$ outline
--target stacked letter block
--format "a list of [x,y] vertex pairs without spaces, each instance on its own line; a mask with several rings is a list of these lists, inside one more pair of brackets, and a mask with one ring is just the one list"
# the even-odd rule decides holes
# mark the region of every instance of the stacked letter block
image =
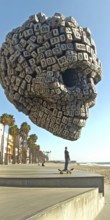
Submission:
[[85,126],[86,119],[88,118],[88,114],[89,108],[95,104],[96,92],[96,85],[101,79],[101,64],[96,54],[96,48],[94,40],[91,37],[91,33],[89,29],[80,27],[73,17],[65,17],[61,13],[56,13],[51,18],[42,13],[38,13],[37,15],[33,15],[21,26],[8,33],[5,40],[0,49],[0,82],[5,91],[7,97],[16,107],[20,111],[29,116],[32,122],[57,136],[70,140],[77,140],[80,136],[81,128]]

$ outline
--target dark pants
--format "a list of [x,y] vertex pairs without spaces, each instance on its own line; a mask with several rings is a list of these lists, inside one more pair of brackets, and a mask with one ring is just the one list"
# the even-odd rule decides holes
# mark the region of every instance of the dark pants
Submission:
[[65,161],[64,169],[65,171],[68,170],[68,166],[69,160],[67,158]]

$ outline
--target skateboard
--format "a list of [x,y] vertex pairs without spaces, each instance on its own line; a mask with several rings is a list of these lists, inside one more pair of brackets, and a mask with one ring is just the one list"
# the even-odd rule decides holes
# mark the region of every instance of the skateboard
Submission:
[[69,169],[71,170],[64,171],[60,169],[57,170],[61,173],[59,174],[66,174],[64,173],[69,174],[71,174],[74,169],[74,168]]

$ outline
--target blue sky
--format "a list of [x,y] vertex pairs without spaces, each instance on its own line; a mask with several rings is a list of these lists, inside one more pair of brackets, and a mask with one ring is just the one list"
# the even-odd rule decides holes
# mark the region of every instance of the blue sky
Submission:
[[13,29],[21,25],[30,15],[35,14],[39,12],[44,12],[48,16],[52,16],[56,12],[62,13],[66,16],[72,16],[76,19],[80,26],[85,27],[89,27],[92,33],[92,36],[96,43],[97,50],[97,54],[100,59],[102,63],[103,71],[103,75],[102,80],[97,86],[97,94],[96,105],[90,109],[89,116],[85,126],[82,131],[80,139],[76,141],[68,141],[61,138],[55,136],[43,129],[39,127],[34,125],[25,115],[17,111],[15,107],[8,101],[4,94],[2,87],[0,85],[0,115],[6,113],[14,115],[17,125],[20,126],[22,122],[26,121],[31,127],[31,133],[36,133],[38,137],[38,143],[43,151],[51,151],[51,159],[58,160],[64,160],[64,147],[67,145],[70,153],[71,160],[77,160],[78,162],[85,161],[110,161],[110,103],[109,99],[110,95],[110,34],[110,0],[94,0],[90,1],[86,0],[82,1],[82,0],[31,0],[0,0],[0,47],[3,42],[7,33]]

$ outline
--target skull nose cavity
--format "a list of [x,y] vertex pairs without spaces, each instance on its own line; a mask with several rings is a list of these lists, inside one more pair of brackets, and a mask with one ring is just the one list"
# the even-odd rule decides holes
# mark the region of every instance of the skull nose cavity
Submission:
[[76,69],[66,69],[68,70],[64,70],[66,71],[62,73],[62,77],[64,84],[68,87],[72,87],[77,85],[78,81],[78,75],[75,70]]

